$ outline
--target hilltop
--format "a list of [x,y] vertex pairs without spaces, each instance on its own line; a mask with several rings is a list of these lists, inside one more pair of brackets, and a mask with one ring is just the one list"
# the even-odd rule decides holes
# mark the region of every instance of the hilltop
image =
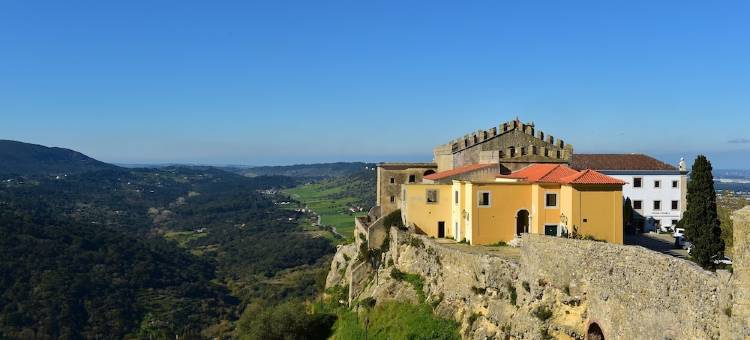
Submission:
[[102,162],[87,156],[79,152],[68,149],[56,147],[48,147],[40,145],[8,140],[0,140],[0,174],[5,175],[11,174],[16,175],[55,175],[72,174],[117,168],[116,166]]

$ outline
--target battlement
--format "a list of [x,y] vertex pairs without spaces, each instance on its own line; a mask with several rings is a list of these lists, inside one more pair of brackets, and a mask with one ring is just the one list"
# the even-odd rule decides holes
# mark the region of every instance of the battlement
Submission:
[[[517,118],[486,130],[478,130],[455,139],[451,140],[448,144],[452,153],[456,153],[483,143],[500,136],[508,134],[517,131],[534,138],[547,144],[548,148],[554,149],[556,154],[557,149],[569,149],[568,154],[572,154],[572,147],[564,142],[562,139],[557,139],[552,135],[548,135],[541,131],[537,131],[534,122],[524,123]],[[513,158],[511,150],[502,150],[509,158]],[[514,148],[520,150],[526,146],[518,145]],[[444,149],[444,145],[438,148]],[[556,155],[551,155],[548,157],[553,157]],[[543,153],[545,150],[539,150]]]

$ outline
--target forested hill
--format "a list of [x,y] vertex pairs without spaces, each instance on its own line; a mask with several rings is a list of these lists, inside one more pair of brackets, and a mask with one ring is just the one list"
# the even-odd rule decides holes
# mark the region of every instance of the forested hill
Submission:
[[280,175],[308,179],[319,179],[349,176],[366,168],[372,169],[376,166],[374,163],[352,162],[340,162],[336,163],[302,164],[297,165],[281,166],[266,166],[254,167],[247,169],[233,169],[233,171],[249,177],[267,175]]
[[59,175],[81,173],[85,172],[116,168],[116,166],[98,161],[83,154],[72,150],[61,148],[44,146],[8,140],[0,140],[0,175]]
[[0,339],[157,338],[199,338],[222,337],[233,332],[233,325],[247,304],[273,304],[292,297],[307,298],[316,292],[325,273],[327,261],[335,249],[327,238],[299,226],[300,213],[277,204],[276,199],[261,191],[294,186],[298,181],[284,176],[247,177],[212,168],[171,167],[160,169],[129,169],[109,167],[105,169],[58,177],[46,176],[7,178],[0,182],[0,274]]

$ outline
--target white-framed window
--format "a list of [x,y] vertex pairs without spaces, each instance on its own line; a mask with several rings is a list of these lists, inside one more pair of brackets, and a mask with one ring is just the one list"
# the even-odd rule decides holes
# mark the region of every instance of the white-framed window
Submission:
[[661,210],[661,201],[657,200],[653,201],[653,210]]
[[671,209],[674,210],[678,210],[679,208],[679,201],[677,200],[672,200],[671,203]]
[[634,177],[633,180],[633,187],[636,188],[641,188],[642,186],[642,177]]
[[477,202],[479,207],[490,207],[491,205],[491,193],[488,191],[479,191],[478,194],[478,198]]
[[454,191],[454,203],[455,205],[459,205],[459,191]]
[[654,183],[654,188],[660,188],[661,186],[661,181],[659,180],[655,180]]
[[439,191],[437,190],[431,189],[427,189],[426,192],[426,203],[429,204],[434,204],[438,203],[439,195]]
[[640,200],[634,200],[633,203],[633,209],[636,210],[641,210],[642,208],[642,201]]
[[546,192],[545,195],[545,208],[558,208],[558,194],[554,192]]
[[678,188],[678,181],[674,180],[672,182],[672,188]]

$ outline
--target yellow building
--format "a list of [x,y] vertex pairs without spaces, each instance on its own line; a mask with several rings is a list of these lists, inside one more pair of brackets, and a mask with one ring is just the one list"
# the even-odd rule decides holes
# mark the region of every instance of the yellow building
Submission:
[[622,208],[622,181],[591,170],[577,171],[560,164],[534,164],[508,175],[501,175],[488,170],[491,166],[474,164],[425,176],[423,182],[403,185],[400,200],[402,216],[406,225],[413,227],[419,233],[441,238],[452,238],[458,241],[465,240],[472,244],[490,244],[510,241],[522,233],[530,233],[562,236],[574,233],[613,243],[623,244]]

